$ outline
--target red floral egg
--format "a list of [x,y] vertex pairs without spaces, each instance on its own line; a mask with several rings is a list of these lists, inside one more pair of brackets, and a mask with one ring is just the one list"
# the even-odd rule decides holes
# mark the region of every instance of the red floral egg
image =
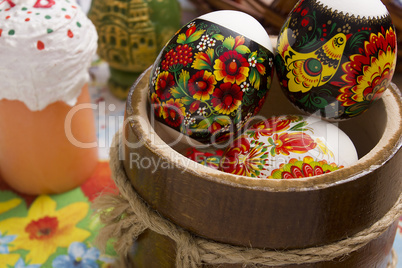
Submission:
[[244,13],[236,11],[217,11],[202,16],[190,22],[177,32],[162,50],[153,66],[150,82],[150,98],[152,115],[159,121],[175,130],[188,136],[202,143],[213,143],[226,141],[235,133],[242,129],[247,120],[252,116],[258,113],[263,104],[271,85],[271,81],[274,69],[272,48],[268,35],[262,26],[252,17]]
[[284,116],[277,116],[255,123],[241,135],[235,139],[232,143],[225,151],[222,157],[219,170],[229,173],[257,178],[291,179],[309,177],[334,171],[343,167],[351,165],[358,160],[357,153],[353,143],[346,134],[335,125],[321,120],[314,117],[308,117],[297,115],[286,115]]
[[193,148],[188,148],[188,149],[185,154],[186,157],[200,164],[214,169],[218,169],[220,164],[221,159],[224,151],[220,149],[198,149],[191,147]]

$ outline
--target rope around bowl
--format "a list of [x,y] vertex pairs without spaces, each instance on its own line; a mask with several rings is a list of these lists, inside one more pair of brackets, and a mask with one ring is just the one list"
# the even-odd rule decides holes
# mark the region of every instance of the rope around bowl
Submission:
[[[352,236],[338,242],[318,247],[289,250],[269,250],[241,247],[216,242],[196,236],[183,229],[162,217],[148,206],[135,191],[125,173],[123,163],[119,159],[121,130],[115,136],[110,151],[110,165],[113,178],[119,190],[119,195],[106,194],[99,197],[95,200],[93,207],[100,217],[101,222],[105,225],[100,231],[96,242],[103,251],[110,238],[115,239],[114,246],[117,253],[121,256],[122,260],[126,259],[134,241],[147,229],[168,237],[176,242],[176,268],[194,268],[204,264],[216,265],[221,264],[239,264],[254,266],[265,265],[274,266],[309,263],[328,261],[347,255],[361,248],[384,233],[399,217],[402,211],[402,195],[386,215],[370,227]],[[393,259],[387,267],[396,267],[396,255],[393,251]]]

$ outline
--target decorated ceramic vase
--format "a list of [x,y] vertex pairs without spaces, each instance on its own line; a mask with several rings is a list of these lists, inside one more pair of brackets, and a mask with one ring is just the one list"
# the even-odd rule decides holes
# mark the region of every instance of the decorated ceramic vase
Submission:
[[98,47],[98,53],[101,58],[107,62],[110,68],[110,77],[108,85],[112,93],[116,96],[123,99],[127,97],[130,88],[139,75],[147,68],[152,65],[161,49],[181,25],[180,6],[178,0],[130,0],[126,1],[108,0],[93,0],[89,14],[89,16],[95,25],[99,34]]
[[395,29],[387,10],[380,0],[335,1],[325,0],[300,0],[289,15],[278,37],[277,48],[275,59],[277,74],[283,91],[290,101],[302,111],[329,119],[340,120],[352,118],[366,111],[375,101],[379,99],[389,84],[394,74],[397,53]]
[[240,130],[250,117],[258,113],[264,102],[271,85],[271,81],[274,69],[272,47],[269,37],[263,27],[252,17],[242,12],[234,11],[215,11],[202,16],[190,22],[177,32],[161,52],[153,67],[150,79],[150,100],[154,117],[165,125],[176,131],[189,136],[193,139],[204,144],[223,142]]
[[357,153],[353,143],[347,135],[335,125],[314,117],[309,117],[298,115],[285,115],[272,117],[258,122],[247,129],[243,134],[236,138],[233,142],[225,151],[222,157],[219,169],[224,172],[258,178],[288,179],[309,177],[331,172],[352,164],[358,160]]

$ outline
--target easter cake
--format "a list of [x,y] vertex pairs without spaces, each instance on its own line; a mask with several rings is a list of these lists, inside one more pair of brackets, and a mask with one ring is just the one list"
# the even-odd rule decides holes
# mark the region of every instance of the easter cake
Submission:
[[89,74],[88,70],[97,48],[97,34],[94,26],[74,0],[45,1],[35,0],[7,0],[0,2],[0,76],[1,83],[0,94],[0,175],[15,190],[28,194],[59,193],[72,189],[81,184],[92,172],[97,162],[96,134],[92,109],[88,109],[91,101],[88,90]]

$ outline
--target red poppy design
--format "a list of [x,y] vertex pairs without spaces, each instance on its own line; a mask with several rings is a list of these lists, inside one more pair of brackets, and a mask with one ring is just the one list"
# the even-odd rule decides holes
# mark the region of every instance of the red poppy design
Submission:
[[183,120],[185,112],[185,109],[179,99],[173,100],[175,99],[169,99],[163,106],[163,117],[164,117],[167,124],[173,127],[179,127],[181,124]]
[[338,166],[334,163],[328,164],[326,160],[319,161],[317,162],[313,160],[310,156],[306,156],[302,161],[297,159],[293,158],[289,160],[288,164],[282,164],[280,168],[272,171],[270,178],[283,179],[288,179],[303,178],[315,176],[320,175],[331,172],[339,169],[344,167],[342,166]]
[[235,51],[227,51],[220,56],[215,62],[214,69],[215,69],[214,74],[218,81],[223,80],[226,84],[226,82],[235,83],[239,85],[247,79],[249,72],[249,63],[242,55]]
[[163,109],[161,105],[161,102],[158,95],[155,93],[154,92],[151,96],[151,104],[154,110],[154,112],[157,117],[161,117]]
[[213,123],[212,123],[208,129],[208,131],[212,134],[213,134],[219,131],[222,127],[219,123],[215,122]]
[[220,85],[220,87],[215,89],[213,96],[212,103],[216,111],[222,114],[226,114],[227,115],[238,109],[242,102],[243,93],[241,89],[238,85],[228,82]]
[[188,88],[190,93],[193,97],[195,99],[203,101],[211,99],[210,98],[210,96],[213,92],[215,87],[213,86],[217,83],[213,74],[207,71],[203,70],[199,71],[189,79],[188,84]]
[[239,161],[239,157],[243,155],[247,155],[249,153],[250,149],[250,143],[247,138],[241,137],[234,141],[234,143],[229,148],[224,155],[221,161],[220,169],[225,172],[234,174],[243,175],[246,168],[245,165],[245,161]]
[[196,162],[214,169],[218,169],[220,160],[223,154],[223,150],[217,150],[213,152],[204,151],[200,151],[194,148],[191,148],[187,150],[186,155],[188,158]]
[[[302,178],[319,175],[321,175],[325,173],[329,173],[331,171],[324,172],[320,166],[317,166],[313,169],[309,164],[305,163],[304,163],[301,170],[300,168],[296,166],[292,166],[290,169],[290,173],[289,171],[283,171],[282,174],[283,179],[287,179]],[[308,170],[308,173],[305,173],[306,170]]]
[[301,10],[301,5],[303,4],[304,0],[299,1],[298,3],[294,8],[294,12],[299,13]]
[[220,170],[225,172],[234,174],[239,175],[243,175],[251,177],[260,177],[263,170],[265,170],[265,159],[267,158],[268,154],[267,150],[264,150],[264,146],[260,144],[256,146],[252,147],[248,139],[242,136],[241,136],[232,143],[224,154],[221,161]]
[[200,106],[201,103],[198,99],[197,101],[193,101],[190,105],[189,108],[189,112],[192,113],[196,112]]
[[301,23],[302,26],[305,27],[309,24],[310,20],[309,22],[309,18],[304,18]]
[[189,37],[193,34],[196,30],[197,29],[195,25],[191,26],[186,32],[186,36]]
[[345,63],[342,67],[346,74],[342,75],[342,80],[346,83],[340,90],[340,95],[336,98],[346,107],[357,105],[362,107],[354,109],[351,115],[356,115],[364,111],[365,108],[374,101],[380,98],[390,82],[394,74],[396,58],[396,36],[391,26],[385,33],[371,34],[369,41],[365,41],[364,48],[360,49],[360,54],[350,55],[350,61]]
[[290,127],[290,123],[293,122],[293,121],[291,117],[290,119],[277,116],[278,117],[273,117],[253,125],[248,131],[248,132],[252,133],[252,136],[256,139],[257,139],[261,136],[270,136],[274,134],[272,133],[277,133],[286,130]]
[[160,99],[161,100],[163,101],[169,99],[171,96],[170,89],[175,85],[175,81],[173,76],[171,73],[167,72],[161,72],[158,77],[155,85],[155,89],[156,93]]
[[307,152],[313,149],[318,145],[314,141],[308,134],[301,132],[291,132],[293,133],[273,134],[274,151],[276,155],[282,154],[285,155],[289,155],[290,152],[302,154]]
[[242,36],[236,36],[235,39],[235,43],[233,49],[235,49],[239,46],[244,44],[245,42],[245,38]]

